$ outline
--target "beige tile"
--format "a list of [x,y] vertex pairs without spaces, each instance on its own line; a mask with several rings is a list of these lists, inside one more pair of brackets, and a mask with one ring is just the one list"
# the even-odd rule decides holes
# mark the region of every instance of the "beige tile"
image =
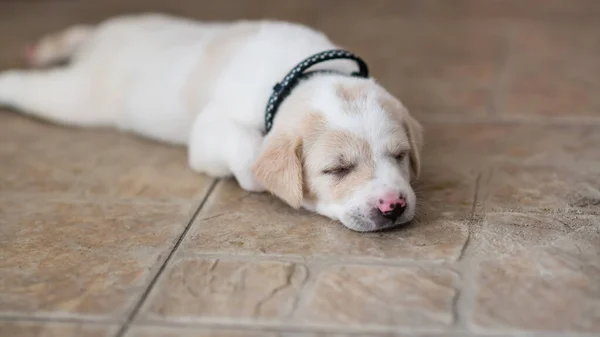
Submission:
[[[374,1],[367,6],[360,0],[331,0],[326,2],[317,2],[321,15],[320,17],[321,21],[331,20],[344,21],[350,26],[352,22],[348,20],[340,20],[343,18],[353,18],[356,23],[368,18],[374,18],[383,19],[393,17],[412,17],[419,12],[419,3],[415,1],[406,1],[384,0]],[[365,29],[369,29],[369,26],[361,26]]]
[[[583,248],[588,240],[600,239],[600,217],[575,214],[558,214],[548,211],[536,214],[528,213],[510,213],[506,212],[486,213],[480,225],[472,230],[472,234],[470,238],[470,244],[465,253],[465,259],[474,257],[486,259],[507,256],[519,255],[524,251],[543,249],[557,245],[565,245],[565,243],[579,245]],[[591,247],[586,249],[589,253],[600,252],[600,247]],[[584,233],[584,240],[580,239]]]
[[600,216],[536,214],[493,213],[487,215],[480,230],[476,231],[472,238],[472,244],[466,254],[467,258],[475,256],[480,258],[476,290],[476,302],[469,316],[472,326],[481,330],[520,329],[566,333],[566,331],[591,332],[600,333],[600,284],[596,281],[600,280]]
[[501,164],[509,163],[519,165],[544,165],[556,167],[568,167],[584,172],[598,171],[600,160],[600,153],[597,149],[600,142],[600,127],[593,125],[538,125],[511,123],[469,123],[443,124],[427,123],[425,127],[425,144],[423,155],[426,162],[424,167],[435,167],[440,169],[444,167],[455,168],[469,167],[473,169],[489,168]]
[[[252,19],[258,20],[263,19],[273,19],[296,22],[311,25],[317,20],[321,7],[318,0],[283,2],[276,0],[258,0],[251,2],[241,2],[234,0],[226,0],[217,5],[206,2],[199,6],[197,2],[192,5],[184,3],[179,5],[175,5],[181,14],[185,15],[186,11],[194,13],[194,17],[200,20],[229,20]],[[162,1],[156,1],[161,5]]]
[[470,0],[459,0],[450,2],[443,0],[418,1],[422,4],[422,15],[427,17],[439,19],[444,18],[460,19],[471,18],[484,19],[488,20],[493,19],[534,19],[539,20],[544,19],[548,20],[553,19],[572,19],[576,20],[587,19],[594,20],[600,11],[600,7],[596,1],[592,0],[580,0],[573,2],[567,2],[560,0],[531,0],[527,1],[511,0],[488,0],[484,1]]
[[8,197],[0,199],[0,289],[0,315],[26,314],[52,316],[87,315],[123,320],[141,294],[189,220],[192,209],[186,204],[152,204],[117,202],[52,201],[41,198],[15,198]]
[[333,267],[318,274],[313,293],[305,298],[306,306],[294,315],[299,288],[305,281],[308,274],[303,266],[291,263],[265,261],[261,262],[195,259],[187,258],[175,264],[148,302],[143,314],[143,320],[197,321],[202,322],[214,321],[223,322],[234,320],[237,324],[246,322],[312,324],[341,325],[353,327],[394,326],[431,326],[448,325],[452,322],[451,305],[455,292],[456,276],[451,272],[441,268],[431,269],[416,267],[387,267],[353,266]]
[[280,337],[278,333],[267,331],[262,331],[227,329],[214,329],[185,327],[168,327],[146,326],[133,326],[125,336],[126,337]]
[[[125,337],[345,337],[360,336],[360,334],[335,333],[330,331],[316,332],[296,332],[265,330],[255,327],[251,329],[231,328],[212,329],[197,327],[169,327],[147,326],[133,326]],[[362,336],[379,337],[404,337],[404,335],[390,334],[383,333],[383,334],[368,332]],[[420,334],[417,337],[452,337],[452,335]],[[415,336],[411,334],[405,336]],[[458,335],[453,337],[459,337]]]
[[568,169],[537,167],[522,167],[514,165],[501,167],[494,170],[489,182],[481,187],[481,201],[487,210],[491,211],[529,209],[562,210],[575,207],[590,211],[597,210],[600,203],[600,191],[597,187],[597,175],[591,176],[578,173]]
[[117,326],[86,325],[81,323],[55,323],[49,322],[45,323],[39,322],[0,322],[0,335],[8,337],[108,337],[112,337],[116,332]]
[[49,30],[55,30],[70,25],[82,22],[97,22],[113,16],[133,14],[147,12],[159,12],[188,17],[201,20],[210,20],[271,19],[298,21],[310,24],[318,17],[319,6],[316,0],[297,2],[282,2],[275,0],[257,0],[250,3],[227,0],[221,1],[217,4],[208,2],[173,1],[167,2],[159,0],[130,0],[126,1],[109,0],[105,1],[50,1],[33,3],[26,1],[0,2],[0,17],[6,26],[13,28],[23,28],[36,35],[26,35],[33,37]]
[[443,268],[430,269],[419,267],[339,266],[323,271],[318,275],[314,291],[310,296],[306,308],[299,315],[301,321],[311,324],[322,324],[348,327],[367,326],[387,326],[420,327],[449,326],[453,321],[452,308],[453,299],[456,294],[455,286],[457,279],[455,274]]
[[331,39],[363,56],[373,69],[373,75],[385,84],[404,83],[409,84],[414,81],[430,80],[437,81],[450,81],[456,84],[477,84],[487,87],[495,79],[501,66],[500,61],[504,48],[503,28],[470,21],[431,21],[407,19],[360,16],[351,22],[345,18],[325,18],[316,26],[329,35]]
[[[192,336],[329,336],[334,331],[363,331],[433,329],[448,337],[453,328],[452,306],[459,284],[457,276],[445,267],[419,268],[423,261],[456,261],[470,235],[465,257],[478,266],[474,288],[462,290],[476,302],[460,311],[473,333],[504,335],[523,329],[531,335],[543,330],[566,335],[576,332],[600,333],[600,261],[600,227],[597,215],[600,174],[600,127],[559,124],[565,119],[575,122],[600,118],[600,83],[598,1],[520,0],[395,1],[383,0],[365,4],[360,0],[283,2],[275,0],[202,2],[145,0],[113,1],[0,2],[0,68],[19,65],[22,47],[42,34],[81,21],[94,21],[125,12],[163,11],[201,19],[274,18],[308,23],[326,31],[335,41],[365,58],[377,79],[408,106],[419,119],[434,122],[426,125],[424,172],[416,187],[420,203],[418,220],[408,227],[383,233],[357,234],[324,218],[289,208],[268,195],[245,194],[231,180],[220,184],[184,241],[180,258],[169,265],[143,309],[141,320],[169,321],[170,327],[133,325],[127,337]],[[110,131],[79,130],[54,126],[0,111],[0,261],[0,315],[79,316],[116,320],[124,318],[177,238],[190,214],[190,205],[202,198],[210,180],[188,170],[184,148],[175,148]],[[115,336],[115,327],[62,323],[0,322],[0,336]],[[253,259],[270,254],[308,258],[309,263],[351,261],[411,264],[407,267],[366,265],[330,266],[313,275],[300,263]],[[499,117],[530,123],[551,122],[556,125],[464,123],[463,117],[486,119],[492,105]],[[478,181],[480,206],[475,211],[501,211],[482,215],[482,222],[467,225]],[[223,328],[182,327],[180,322],[221,323]],[[328,331],[321,333],[286,332],[286,323],[301,331],[305,325]],[[217,261],[196,257],[204,253],[231,255]],[[506,73],[501,73],[510,47]],[[266,324],[271,332],[259,331]],[[457,124],[439,124],[447,119]]]
[[420,81],[424,80],[450,82],[456,85],[466,84],[477,85],[487,89],[495,81],[499,73],[504,50],[503,39],[500,32],[496,31],[493,26],[471,23],[411,21],[401,24],[396,20],[391,20],[389,28],[386,22],[379,23],[379,27],[385,29],[390,39],[386,41],[379,40],[384,50],[378,51],[374,59],[375,67],[386,66],[381,79],[383,83],[397,82],[410,84],[413,80]]
[[296,211],[268,194],[250,194],[243,191],[232,181],[224,181],[218,185],[197,218],[182,247],[182,252],[191,253],[265,254],[288,254],[292,255],[337,258],[362,258],[367,257],[401,259],[434,260],[453,260],[457,258],[467,237],[467,227],[463,222],[449,218],[438,218],[429,214],[425,220],[398,230],[379,233],[358,233],[350,231],[338,223],[306,211]]
[[465,84],[461,85],[456,85],[455,83],[438,81],[402,81],[390,78],[381,83],[392,93],[421,121],[438,121],[455,120],[459,117],[485,118],[489,113],[489,102],[491,99],[491,89],[483,86]]
[[543,331],[600,333],[600,265],[598,261],[600,254],[600,228],[596,227],[572,233],[572,237],[566,237],[550,245],[546,249],[525,250],[520,253],[482,262],[479,273],[479,290],[476,297],[476,303],[471,314],[474,326],[481,330],[490,329],[497,331],[501,329],[521,329]]
[[522,125],[512,123],[502,124],[479,123],[467,124],[439,124],[431,123],[425,125],[425,147],[423,151],[423,174],[415,189],[420,192],[421,208],[437,210],[436,214],[458,210],[458,215],[466,212],[460,208],[472,208],[476,182],[478,180],[478,204],[486,206],[488,210],[558,207],[575,207],[593,209],[597,203],[598,194],[595,182],[600,178],[600,154],[597,150],[600,139],[600,128],[596,126]]
[[519,118],[528,117],[538,118],[555,117],[583,117],[600,118],[600,100],[593,94],[600,90],[600,83],[589,83],[576,79],[570,78],[564,74],[548,73],[548,69],[539,68],[517,73],[508,81],[505,87],[506,93],[506,103],[498,109],[500,115]]
[[307,268],[301,264],[273,261],[245,261],[195,258],[186,258],[173,263],[171,268],[163,277],[163,281],[155,289],[152,298],[147,302],[143,317],[152,320],[201,321],[210,320],[244,322],[278,322],[287,320],[293,311],[298,297],[298,293],[308,276]]
[[485,1],[471,0],[455,0],[450,2],[443,0],[407,0],[403,1],[387,0],[381,0],[370,2],[367,6],[360,0],[330,0],[326,2],[306,1],[319,9],[323,17],[352,19],[357,20],[366,17],[383,19],[400,17],[415,18],[432,21],[451,20],[502,20],[527,19],[546,20],[557,19],[586,20],[593,21],[600,12],[600,7],[595,0],[578,0],[574,2],[567,2],[560,0],[532,0],[528,1],[510,0],[489,0]]
[[[594,71],[589,65],[593,64],[597,65],[596,61],[600,56],[600,51],[594,55],[582,56],[575,58],[568,58],[568,61],[541,61],[537,57],[528,62],[524,61],[515,65],[500,89],[500,98],[497,110],[499,115],[520,118],[531,118],[562,117],[573,118],[582,117],[600,119],[600,99],[594,94],[600,90],[600,82],[597,77],[600,73],[600,67]],[[573,68],[580,68],[579,73]]]
[[[600,51],[600,44],[598,44],[597,37],[600,30],[600,23],[596,20],[589,21],[585,20],[577,21],[562,20],[549,22],[545,21],[522,21],[512,26],[514,31],[511,41],[515,60],[532,60],[536,58],[541,61],[562,61],[586,59],[590,56],[597,55]],[[575,62],[571,64],[571,70],[580,71],[582,65]],[[598,64],[586,63],[585,66],[590,66],[592,70],[598,70]],[[600,6],[596,4],[600,11]]]
[[[400,99],[411,111],[420,113],[430,119],[486,116],[491,96],[491,89],[500,72],[500,63],[503,53],[503,28],[498,25],[491,25],[468,21],[430,21],[411,18],[399,18],[405,14],[401,9],[395,10],[400,2],[386,2],[382,1],[373,6],[356,6],[337,10],[357,12],[350,21],[346,16],[324,16],[316,27],[324,31],[332,40],[359,55],[368,63],[372,74],[385,88]],[[380,7],[382,14],[366,14]]]
[[597,37],[600,32],[600,23],[590,22],[524,23],[515,28],[514,39],[506,76],[507,80],[501,84],[498,111],[503,115],[517,117],[537,117],[600,118],[600,100],[594,93],[600,91],[600,64],[596,61],[600,56],[600,46],[597,41]]
[[205,193],[211,180],[205,176],[193,172],[188,166],[185,148],[165,145],[138,137],[107,130],[76,129],[47,124],[37,120],[20,117],[15,113],[5,112],[0,114],[0,169],[3,173],[0,177],[0,192],[5,193],[15,192],[23,193],[66,194],[79,197],[98,196],[125,198],[137,198],[170,199],[175,198],[197,200]]
[[417,219],[421,222],[431,221],[443,217],[462,219],[468,218],[473,210],[473,205],[475,197],[475,192],[479,176],[484,170],[475,166],[471,168],[470,163],[463,162],[457,159],[452,163],[445,161],[441,161],[434,156],[426,155],[422,162],[422,172],[418,180],[413,185],[418,201]]

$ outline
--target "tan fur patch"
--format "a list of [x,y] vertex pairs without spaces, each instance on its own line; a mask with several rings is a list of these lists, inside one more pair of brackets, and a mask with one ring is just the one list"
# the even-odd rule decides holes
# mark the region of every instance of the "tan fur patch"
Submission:
[[253,168],[253,172],[259,182],[269,191],[286,202],[291,206],[298,209],[301,205],[303,198],[301,150],[301,139],[281,134],[283,135],[276,135],[270,140],[268,146],[258,159]]
[[367,93],[365,85],[357,84],[349,86],[350,85],[345,85],[341,83],[338,83],[335,88],[337,96],[345,102],[347,103],[351,103],[358,100],[366,98],[366,93]]
[[258,31],[259,27],[257,25],[249,23],[240,23],[224,31],[219,35],[214,37],[205,47],[203,54],[183,91],[184,101],[187,103],[188,111],[193,114],[199,113],[209,100],[212,95],[215,83],[232,55],[234,55],[236,50],[242,46],[247,38]]
[[401,122],[408,139],[410,146],[410,159],[411,169],[414,177],[418,177],[420,173],[421,159],[421,152],[423,144],[423,129],[420,123],[410,115],[410,113],[397,101],[389,97],[382,97],[380,101],[381,106],[391,119],[396,120]]
[[265,150],[260,159],[254,167],[253,171],[259,181],[270,191],[293,207],[298,209],[302,204],[302,198],[303,194],[302,185],[302,164],[299,151],[301,143],[299,139],[296,140],[285,137],[278,136],[270,142],[270,146]]
[[342,100],[344,107],[343,111],[350,114],[356,114],[362,111],[360,103],[365,101],[367,98],[367,94],[368,90],[365,84],[357,84],[349,85],[340,83],[336,85],[335,91],[337,96]]
[[351,174],[347,177],[341,182],[332,188],[332,193],[334,200],[338,201],[346,198],[366,183],[373,178],[373,169],[366,167],[361,167],[356,171]]
[[403,116],[402,112],[402,108],[401,104],[392,98],[390,97],[384,97],[386,96],[379,98],[379,102],[382,108],[388,115],[392,120],[401,121]]
[[272,131],[273,135],[266,140],[267,146],[258,158],[253,168],[253,172],[258,181],[269,191],[283,200],[293,207],[297,208],[301,206],[305,194],[307,194],[303,166],[303,149],[306,142],[311,142],[325,125],[324,116],[319,112],[306,112],[306,104],[291,105],[279,118],[305,116],[299,124],[295,119],[281,120],[275,125]]
[[300,132],[304,139],[305,145],[306,148],[310,148],[316,140],[318,135],[324,131],[327,123],[325,118],[322,113],[315,111],[309,113],[307,118],[302,123]]
[[325,135],[326,139],[321,146],[323,146],[322,153],[327,153],[331,155],[338,155],[341,165],[348,163],[355,165],[354,169],[346,176],[333,186],[331,192],[334,200],[341,200],[347,197],[360,187],[373,178],[375,169],[372,151],[368,142],[349,132],[343,131],[332,131]]

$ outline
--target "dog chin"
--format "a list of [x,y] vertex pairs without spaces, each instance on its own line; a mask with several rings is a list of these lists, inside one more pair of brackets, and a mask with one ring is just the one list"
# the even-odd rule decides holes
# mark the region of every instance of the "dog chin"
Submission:
[[409,222],[413,219],[412,215],[414,212],[411,208],[402,216],[394,221],[388,219],[382,216],[378,211],[374,210],[367,212],[359,212],[361,211],[350,212],[339,219],[345,227],[357,232],[371,232],[389,229],[403,225]]
[[346,227],[351,230],[358,232],[368,232],[384,230],[403,225],[413,220],[415,212],[415,206],[409,206],[404,214],[394,221],[392,221],[382,216],[380,212],[376,209],[366,209],[358,207],[347,210],[341,205],[337,205],[309,204],[305,203],[303,207],[308,210],[342,223]]

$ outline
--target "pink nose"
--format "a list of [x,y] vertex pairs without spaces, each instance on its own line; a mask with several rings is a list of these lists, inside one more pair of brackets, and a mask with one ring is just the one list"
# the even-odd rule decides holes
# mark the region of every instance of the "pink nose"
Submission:
[[396,195],[392,195],[386,197],[379,200],[378,207],[379,211],[387,218],[394,220],[400,216],[404,211],[406,207],[406,202],[404,198]]
[[387,197],[389,198],[384,198],[379,200],[378,209],[383,213],[392,211],[397,207],[406,207],[406,203],[404,199],[405,198],[397,197],[390,197],[392,198]]

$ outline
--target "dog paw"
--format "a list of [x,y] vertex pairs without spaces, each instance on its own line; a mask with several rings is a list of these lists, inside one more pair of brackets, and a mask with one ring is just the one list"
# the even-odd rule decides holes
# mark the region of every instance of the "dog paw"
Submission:
[[267,190],[259,184],[254,178],[250,176],[249,178],[248,176],[242,177],[236,176],[236,179],[241,188],[249,192],[264,192]]
[[23,58],[25,62],[28,66],[38,66],[37,54],[38,48],[37,44],[31,44],[27,46],[26,46],[23,52]]

